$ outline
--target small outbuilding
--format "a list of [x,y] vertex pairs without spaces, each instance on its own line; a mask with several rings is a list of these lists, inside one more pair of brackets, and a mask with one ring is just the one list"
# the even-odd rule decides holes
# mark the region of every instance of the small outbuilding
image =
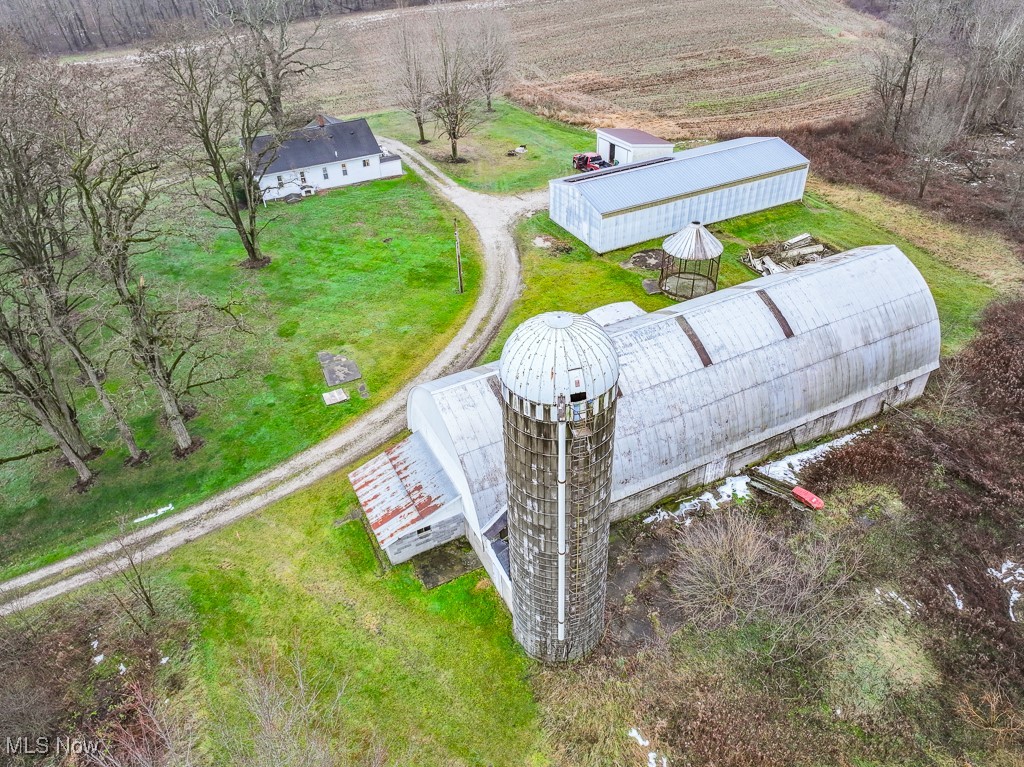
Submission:
[[289,134],[275,146],[276,138],[270,135],[257,137],[253,149],[262,167],[259,182],[264,201],[311,195],[317,192],[362,182],[401,175],[403,170],[400,158],[381,147],[365,119],[343,121],[326,115],[319,115],[306,126]]
[[609,128],[598,128],[596,132],[597,140],[597,153],[613,165],[632,163],[655,158],[668,156],[673,153],[674,144],[644,131],[635,129]]
[[550,218],[600,254],[678,232],[692,220],[709,224],[802,199],[809,167],[808,160],[782,139],[773,137],[745,137],[599,171],[549,181]]
[[687,300],[716,291],[720,267],[720,257],[725,247],[699,222],[694,221],[679,232],[666,239],[663,244],[664,256],[658,283],[663,293],[677,300]]

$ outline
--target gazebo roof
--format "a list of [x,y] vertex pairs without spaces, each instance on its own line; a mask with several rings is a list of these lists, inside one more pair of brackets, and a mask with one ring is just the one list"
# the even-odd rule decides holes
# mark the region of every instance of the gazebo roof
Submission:
[[680,260],[709,260],[719,257],[724,249],[723,244],[719,241],[703,226],[698,222],[693,222],[677,233],[667,238],[663,244],[663,249],[670,255]]

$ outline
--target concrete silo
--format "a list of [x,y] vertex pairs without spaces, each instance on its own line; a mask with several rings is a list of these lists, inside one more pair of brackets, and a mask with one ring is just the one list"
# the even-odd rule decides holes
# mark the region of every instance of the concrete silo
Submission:
[[608,334],[592,319],[566,312],[553,312],[537,316],[519,326],[505,344],[500,363],[504,446],[507,474],[509,559],[515,636],[530,656],[549,662],[579,658],[595,647],[603,633],[609,535],[613,448],[619,368],[617,353]]

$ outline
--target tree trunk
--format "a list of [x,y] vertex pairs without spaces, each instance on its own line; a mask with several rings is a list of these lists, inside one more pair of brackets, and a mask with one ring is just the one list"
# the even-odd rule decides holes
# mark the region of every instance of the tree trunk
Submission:
[[183,415],[176,395],[167,385],[156,376],[154,376],[154,382],[157,388],[167,419],[168,425],[175,439],[179,456],[185,456],[194,449],[195,443],[187,429]]
[[132,431],[125,418],[104,388],[102,377],[99,371],[85,352],[72,331],[66,328],[67,316],[59,316],[53,298],[45,288],[41,288],[45,301],[47,325],[55,333],[62,344],[70,351],[82,373],[86,376],[104,410],[114,422],[119,435],[129,452],[133,466],[139,464],[148,459],[148,454],[141,450]]
[[425,137],[424,122],[422,116],[416,114],[415,118],[417,125],[419,133],[419,143],[424,144],[428,143]]
[[120,410],[109,396],[104,387],[97,370],[88,360],[78,360],[80,367],[89,380],[105,412],[113,419],[120,438],[129,451],[131,465],[138,465],[145,462],[149,455],[139,447],[133,432]]
[[492,95],[489,91],[486,95],[486,112],[494,112],[492,104]]
[[87,454],[88,450],[81,452],[72,445],[68,438],[52,421],[49,413],[37,403],[29,401],[28,406],[34,414],[34,419],[41,427],[56,443],[61,452],[70,465],[74,468],[79,478],[79,487],[84,489],[93,481],[94,475],[85,462],[83,456]]
[[918,197],[919,200],[923,198],[930,175],[932,160],[930,159],[926,162],[920,182]]
[[[265,257],[262,253],[257,240],[257,235],[255,227],[251,230],[240,219],[235,225],[247,255],[246,259],[242,265],[248,268],[261,268],[266,266],[270,263],[270,259]],[[254,200],[250,205],[251,206],[258,204]]]
[[458,162],[458,148],[456,140],[451,140],[451,156],[452,162]]

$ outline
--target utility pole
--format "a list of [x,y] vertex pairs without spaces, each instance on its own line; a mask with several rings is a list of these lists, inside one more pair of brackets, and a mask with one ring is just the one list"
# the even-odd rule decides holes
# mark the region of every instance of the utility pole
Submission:
[[456,256],[458,276],[458,293],[460,294],[464,293],[464,284],[461,257],[461,250],[457,219],[453,219],[454,223]]

